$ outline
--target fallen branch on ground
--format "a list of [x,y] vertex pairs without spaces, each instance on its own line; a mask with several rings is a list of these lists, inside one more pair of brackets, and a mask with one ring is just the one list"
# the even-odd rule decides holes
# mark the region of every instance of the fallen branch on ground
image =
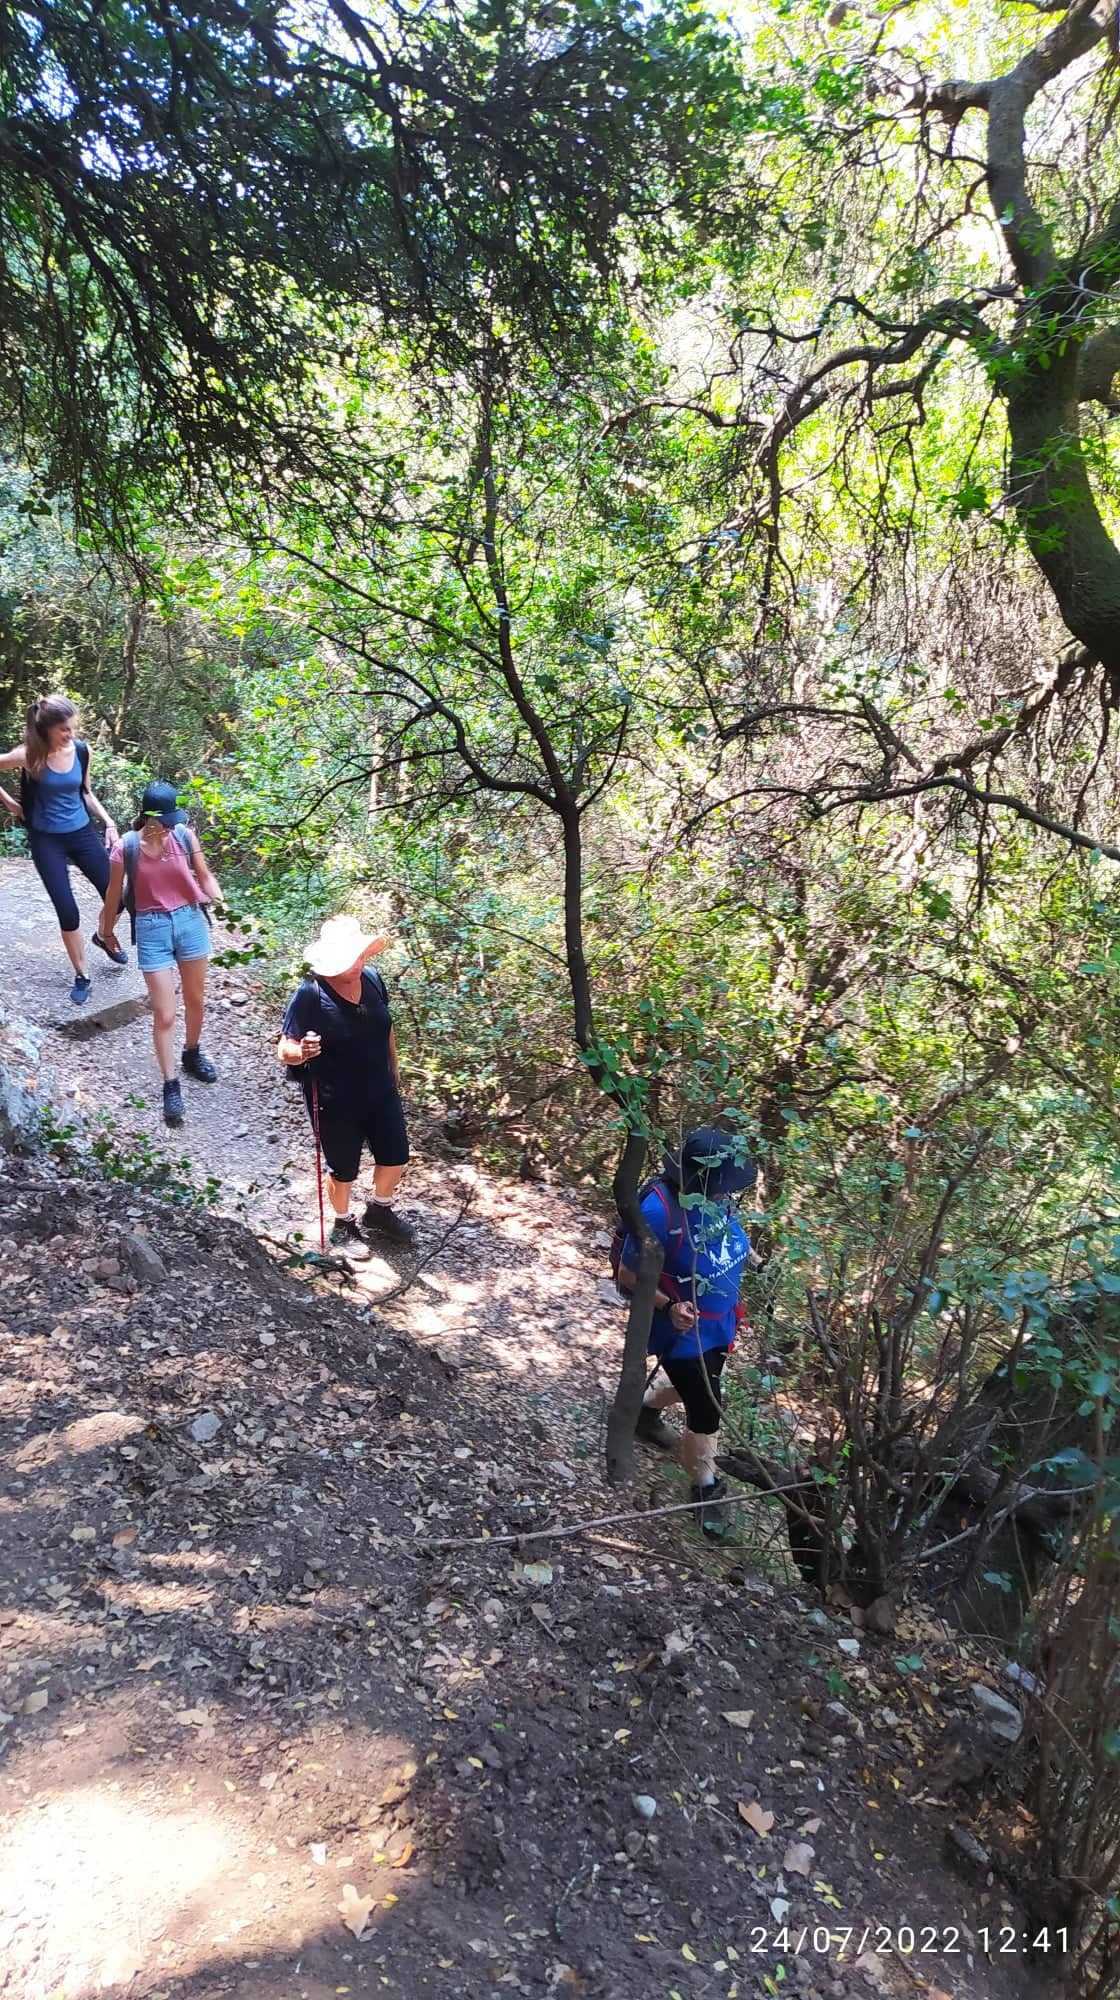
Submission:
[[732,1507],[744,1505],[756,1498],[754,1492],[722,1496],[718,1498],[629,1511],[550,1528],[471,1537],[428,1539],[419,1537],[414,1545],[434,1549],[510,1545],[533,1541],[565,1538],[605,1526],[634,1521],[642,1521],[680,1513],[692,1513],[703,1507]]
[[413,1285],[420,1274],[435,1258],[458,1229],[471,1206],[474,1193],[468,1192],[454,1219],[435,1243],[417,1262],[410,1275],[386,1292],[365,1302],[372,1308],[380,1307],[401,1295]]
[[[258,1241],[284,1253],[282,1261],[286,1267],[307,1269],[314,1275],[337,1274],[353,1285],[356,1281],[355,1269],[343,1259],[331,1257],[315,1250],[296,1250],[291,1240],[283,1241],[258,1230],[254,1232]],[[363,1297],[362,1304],[371,1308],[378,1308],[402,1295],[415,1283],[420,1274],[439,1254],[461,1224],[472,1203],[473,1193],[469,1191],[454,1219],[440,1237],[418,1260],[410,1273],[387,1291],[375,1297]]]

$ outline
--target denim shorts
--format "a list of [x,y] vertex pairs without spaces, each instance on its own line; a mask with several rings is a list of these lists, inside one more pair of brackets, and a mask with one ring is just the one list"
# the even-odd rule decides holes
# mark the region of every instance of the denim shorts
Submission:
[[137,963],[141,972],[152,972],[173,967],[178,962],[209,958],[209,926],[202,908],[192,905],[181,907],[171,912],[155,911],[137,913],[136,922]]

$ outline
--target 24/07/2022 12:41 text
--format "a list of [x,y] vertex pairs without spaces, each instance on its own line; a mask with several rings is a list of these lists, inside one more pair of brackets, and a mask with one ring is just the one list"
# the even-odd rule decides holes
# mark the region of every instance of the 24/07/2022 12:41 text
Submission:
[[902,1925],[873,1924],[862,1927],[807,1926],[797,1929],[783,1925],[771,1930],[763,1926],[752,1926],[747,1949],[753,1955],[782,1953],[856,1959],[866,1951],[907,1957],[964,1954],[973,1948],[973,1937],[985,1957],[1014,1954],[1065,1955],[1070,1951],[1067,1927],[1045,1927],[1036,1931],[1021,1930],[1009,1925],[997,1928],[978,1926],[974,1934],[951,1925]]

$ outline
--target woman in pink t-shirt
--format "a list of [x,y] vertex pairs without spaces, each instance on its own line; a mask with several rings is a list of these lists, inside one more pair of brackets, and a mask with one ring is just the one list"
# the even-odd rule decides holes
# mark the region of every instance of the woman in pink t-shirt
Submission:
[[175,974],[177,968],[183,993],[185,1020],[182,1072],[201,1082],[215,1082],[218,1072],[200,1047],[209,956],[209,927],[203,905],[220,900],[221,890],[203,855],[196,834],[186,826],[187,814],[178,808],[174,786],[152,782],[146,789],[133,831],[111,849],[110,878],[98,930],[116,948],[115,928],[126,885],[126,842],[135,842],[133,887],[137,961],[146,983],[152,1007],[154,1048],[163,1080],[163,1116],[168,1125],[181,1125],[185,1114],[174,1049],[177,1002]]

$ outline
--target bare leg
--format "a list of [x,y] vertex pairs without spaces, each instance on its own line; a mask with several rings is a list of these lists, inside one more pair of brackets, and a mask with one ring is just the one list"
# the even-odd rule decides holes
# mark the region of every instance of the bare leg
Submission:
[[168,967],[152,972],[143,972],[152,1007],[153,1039],[157,1063],[164,1081],[174,1078],[178,1067],[174,1050],[177,999],[174,972]]
[[349,1183],[338,1181],[328,1172],[326,1183],[329,1202],[335,1214],[340,1217],[345,1217],[349,1212],[353,1182]]
[[713,1484],[716,1478],[716,1456],[718,1445],[718,1433],[702,1434],[686,1430],[681,1441],[680,1454],[681,1462],[696,1487],[705,1487]]
[[206,958],[181,961],[178,969],[183,992],[185,1020],[185,1047],[196,1048],[200,1044],[203,1022],[205,991],[209,962]]
[[376,1165],[374,1171],[373,1186],[375,1200],[390,1202],[403,1176],[404,1166],[386,1166]]
[[74,971],[83,977],[88,976],[85,946],[80,929],[71,931],[60,931],[61,938]]
[[344,1182],[328,1171],[326,1183],[330,1206],[334,1217],[329,1237],[331,1247],[338,1250],[349,1261],[365,1261],[371,1252],[361,1236],[358,1221],[350,1212],[350,1202],[354,1181]]
[[678,1391],[667,1382],[660,1387],[652,1387],[647,1390],[643,1398],[643,1406],[657,1412],[678,1404],[682,1401]]

